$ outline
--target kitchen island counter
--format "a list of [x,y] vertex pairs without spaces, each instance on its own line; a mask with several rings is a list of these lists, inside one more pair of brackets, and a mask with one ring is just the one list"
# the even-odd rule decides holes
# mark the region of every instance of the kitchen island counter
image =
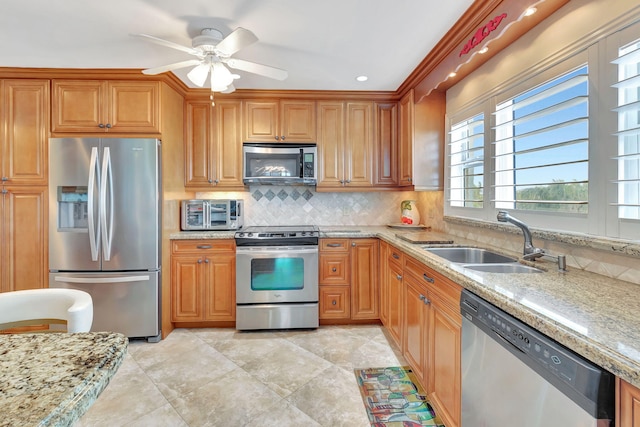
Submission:
[[69,426],[74,424],[94,402],[107,385],[121,364],[127,351],[128,340],[123,334],[106,332],[94,333],[60,333],[0,334],[0,405],[3,415],[0,421],[0,426]]

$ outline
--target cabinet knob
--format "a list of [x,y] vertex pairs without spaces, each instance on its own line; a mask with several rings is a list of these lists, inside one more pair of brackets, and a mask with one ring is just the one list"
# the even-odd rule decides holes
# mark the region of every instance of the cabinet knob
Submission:
[[107,123],[106,126],[106,128],[110,129],[112,126],[110,123]]
[[412,182],[412,178],[410,176],[408,179],[408,182]]
[[207,264],[209,263],[209,260],[207,259],[206,258],[204,262]]
[[420,294],[419,297],[420,300],[424,301],[426,297],[424,295]]
[[2,191],[0,193],[5,194],[9,193],[8,192],[8,190],[4,189],[2,189]]
[[356,243],[354,242],[352,242],[351,245],[352,247],[356,247]]
[[400,259],[399,255],[395,253],[392,253],[393,258],[396,259]]
[[100,128],[105,128],[105,125],[101,123],[97,126]]
[[423,301],[425,305],[428,305],[432,302],[427,298],[425,297],[423,300]]
[[335,299],[333,300],[332,301],[332,305],[335,305],[333,306],[337,305],[337,301]]
[[285,136],[284,135],[280,137],[283,142],[285,140]]
[[346,182],[346,184],[350,184],[351,182],[350,178],[349,180],[344,181]]
[[402,280],[402,275],[398,275],[396,276],[398,280]]
[[197,263],[200,264],[202,263],[202,259],[198,259]]
[[208,183],[212,184],[213,182],[213,180],[212,179],[208,179]]
[[2,176],[1,181],[5,182],[3,181],[7,181],[10,179],[7,177],[3,177]]
[[215,179],[214,182],[216,185],[220,182],[219,181],[218,179]]
[[334,266],[332,269],[332,272],[336,272],[337,270]]
[[280,139],[280,136],[277,136],[276,134],[275,139],[277,141],[281,140]]

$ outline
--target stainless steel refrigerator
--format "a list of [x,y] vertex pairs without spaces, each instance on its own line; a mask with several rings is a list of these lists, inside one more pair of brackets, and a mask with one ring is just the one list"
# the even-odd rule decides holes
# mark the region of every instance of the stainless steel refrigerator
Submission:
[[131,337],[140,337],[154,342],[160,340],[161,234],[160,141],[154,139],[90,138],[55,138],[50,140],[49,187],[49,287],[82,289],[92,295],[94,307],[93,331],[116,331]]

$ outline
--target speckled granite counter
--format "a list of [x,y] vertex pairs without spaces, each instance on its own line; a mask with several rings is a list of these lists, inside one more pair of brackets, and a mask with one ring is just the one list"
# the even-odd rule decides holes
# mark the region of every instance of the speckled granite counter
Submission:
[[[381,226],[366,227],[358,226],[320,226],[320,237],[350,238],[377,237],[389,243],[492,303],[609,371],[640,388],[640,286],[634,284],[584,271],[570,268],[568,272],[558,272],[555,263],[545,260],[527,264],[546,270],[542,273],[529,274],[483,273],[464,268],[427,252],[418,244],[411,243],[397,236],[411,231],[399,230]],[[452,237],[454,245],[477,246],[477,242],[467,241],[458,237]],[[211,238],[233,238],[233,232],[227,237],[206,237]],[[522,254],[504,253],[519,258]],[[505,253],[499,248],[488,248],[495,251]]]
[[101,333],[55,333],[0,335],[0,407],[2,411],[0,426],[70,426],[82,416],[106,386],[121,364],[127,350],[128,340],[123,334],[103,332]]

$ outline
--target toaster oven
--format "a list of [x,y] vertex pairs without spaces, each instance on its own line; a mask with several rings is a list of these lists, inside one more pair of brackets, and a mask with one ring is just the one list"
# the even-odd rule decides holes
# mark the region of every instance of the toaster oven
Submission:
[[190,200],[183,200],[181,204],[181,229],[189,231],[196,230],[236,230],[242,228],[243,224],[243,200],[238,200],[226,199],[222,200],[206,199],[194,199]]

